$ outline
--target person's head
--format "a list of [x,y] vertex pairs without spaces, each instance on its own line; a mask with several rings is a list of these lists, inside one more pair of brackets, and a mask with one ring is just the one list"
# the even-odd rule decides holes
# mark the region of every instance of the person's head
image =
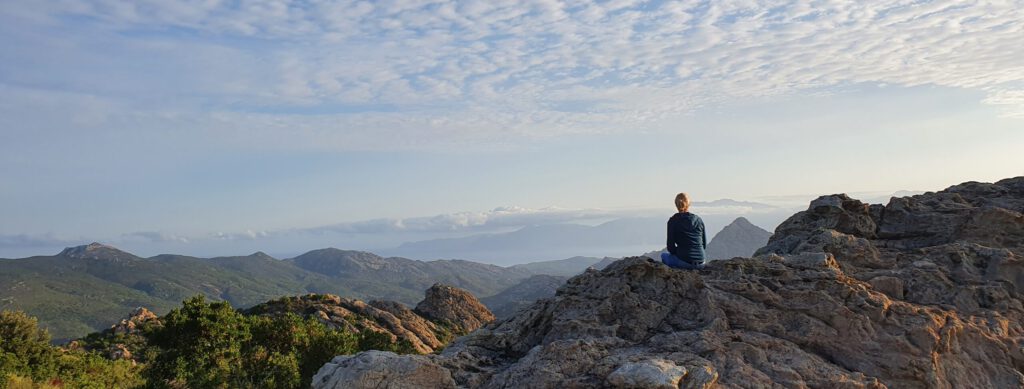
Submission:
[[687,212],[690,206],[690,201],[689,196],[685,193],[678,193],[675,198],[675,203],[676,207],[679,212]]

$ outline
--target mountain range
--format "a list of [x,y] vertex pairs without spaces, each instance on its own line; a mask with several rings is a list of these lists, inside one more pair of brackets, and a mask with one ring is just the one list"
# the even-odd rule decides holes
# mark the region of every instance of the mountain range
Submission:
[[[614,219],[594,226],[566,223],[529,226],[510,232],[472,235],[464,237],[407,242],[393,249],[385,249],[380,252],[390,255],[419,259],[436,258],[470,258],[474,260],[502,264],[520,263],[524,260],[546,261],[577,256],[598,257],[622,257],[664,248],[666,222],[671,213],[662,216]],[[763,204],[731,201],[718,201],[713,204],[718,207],[731,206],[755,209],[759,212],[743,214],[748,221],[766,226],[774,226],[792,214],[791,210],[771,207]],[[702,213],[695,211],[704,221],[709,238],[737,218],[737,213]]]
[[[425,261],[396,257],[384,257],[368,252],[329,248],[314,250],[292,258],[280,260],[260,252],[245,256],[205,258],[167,254],[143,258],[108,245],[94,243],[68,248],[55,255],[0,260],[0,309],[19,309],[37,317],[58,342],[104,328],[136,307],[146,307],[161,315],[193,295],[201,294],[212,300],[222,300],[243,308],[284,296],[318,293],[368,300],[392,300],[408,305],[415,304],[434,283],[443,283],[464,289],[479,297],[501,318],[539,298],[550,297],[564,280],[589,268],[602,269],[618,257],[573,257],[561,260],[533,262],[506,267],[463,260],[441,260]],[[551,239],[566,236],[552,231],[580,231],[579,239],[595,245],[621,229],[629,229],[634,240],[661,241],[661,231],[649,231],[644,221],[634,219],[605,223],[603,227],[571,226],[551,226],[528,229],[515,236],[520,239],[533,239],[537,248],[557,243]],[[587,232],[602,232],[592,237],[586,237]]]
[[247,307],[283,296],[313,293],[329,293],[352,298],[393,300],[409,305],[415,304],[432,284],[441,282],[465,289],[478,296],[493,295],[534,274],[525,269],[503,267],[467,261],[418,261],[401,258],[385,258],[366,252],[327,249],[315,250],[291,259],[279,260],[262,253],[236,257],[199,258],[179,255],[164,255],[142,258],[107,245],[93,243],[66,249],[57,255],[0,260],[0,309],[19,309],[37,317],[58,341],[80,336],[105,327],[136,307],[145,306],[161,315],[193,295],[200,294],[214,300],[224,300],[237,307]]

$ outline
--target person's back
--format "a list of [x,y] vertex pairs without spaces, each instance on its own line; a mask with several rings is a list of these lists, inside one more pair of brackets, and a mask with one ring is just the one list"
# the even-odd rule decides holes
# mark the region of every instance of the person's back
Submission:
[[681,193],[676,196],[676,207],[679,212],[675,214],[668,220],[666,246],[667,252],[662,254],[662,262],[671,267],[687,269],[698,269],[703,268],[706,256],[705,252],[707,243],[704,223],[700,217],[689,212],[689,198],[685,193]]

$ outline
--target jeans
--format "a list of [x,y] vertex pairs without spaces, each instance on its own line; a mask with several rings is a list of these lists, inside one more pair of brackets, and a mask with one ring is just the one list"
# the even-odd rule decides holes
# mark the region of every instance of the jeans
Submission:
[[661,255],[662,262],[668,266],[674,268],[680,269],[695,270],[699,270],[704,268],[705,266],[704,262],[698,262],[694,263],[679,258],[672,254],[664,251]]

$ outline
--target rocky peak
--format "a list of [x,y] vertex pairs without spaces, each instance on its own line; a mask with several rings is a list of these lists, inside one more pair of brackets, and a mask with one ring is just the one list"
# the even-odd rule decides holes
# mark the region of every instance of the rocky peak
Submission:
[[[749,387],[755,383],[771,383],[780,387],[907,388],[1024,387],[1024,204],[1024,176],[991,184],[967,183],[944,191],[890,200],[888,205],[869,205],[844,195],[823,196],[779,226],[760,257],[713,261],[702,271],[675,270],[643,257],[621,259],[600,271],[588,271],[569,280],[552,299],[541,300],[508,319],[487,326],[457,340],[437,356],[400,356],[383,353],[339,357],[321,369],[313,388],[382,387],[440,377],[436,387],[659,387],[674,388]],[[390,370],[382,374],[360,361]]]
[[738,217],[728,225],[727,224],[726,228],[732,227],[735,228],[750,228],[757,227],[744,217]]
[[127,317],[111,327],[114,334],[132,334],[137,332],[141,326],[151,321],[159,319],[157,315],[144,307],[138,307],[130,313]]
[[[403,304],[392,301],[365,301],[328,294],[311,294],[302,296],[286,297],[260,304],[246,310],[246,314],[265,315],[273,316],[294,313],[306,317],[312,317],[332,328],[353,332],[368,330],[386,334],[394,340],[408,341],[415,350],[422,353],[430,353],[445,346],[453,337],[467,333],[494,319],[493,315],[474,297],[464,290],[438,284],[426,291],[424,300],[413,310]],[[440,304],[448,304],[449,308],[441,308]],[[449,325],[453,325],[459,328],[444,328]]]
[[765,245],[772,234],[765,230],[758,227],[745,218],[739,217],[716,234],[708,244],[707,251],[708,258],[713,259],[726,259],[736,257],[749,257],[758,249]]
[[468,332],[475,330],[494,320],[495,316],[474,296],[467,291],[451,286],[437,283],[426,291],[424,300],[416,306],[415,311],[425,317],[441,322],[453,324],[463,331]]
[[275,258],[261,251],[258,251],[254,253],[249,255],[248,258],[250,258],[262,260],[276,260]]
[[374,301],[369,303],[356,299],[340,297],[332,294],[309,294],[304,296],[285,297],[260,304],[246,310],[245,314],[276,316],[291,313],[314,318],[330,328],[356,333],[363,331],[372,331],[389,335],[393,341],[401,340],[408,341],[414,349],[422,353],[429,353],[443,346],[448,339],[441,339],[442,332],[438,325],[413,313],[410,309],[402,304],[388,301]]
[[137,260],[141,258],[131,254],[120,250],[112,246],[102,244],[95,242],[86,245],[67,247],[57,255],[59,256],[74,259],[90,259],[95,260],[124,261]]
[[345,250],[334,248],[325,248],[311,251],[289,260],[304,269],[330,275],[358,274],[366,272],[378,271],[397,266],[396,260],[390,260],[368,252]]

